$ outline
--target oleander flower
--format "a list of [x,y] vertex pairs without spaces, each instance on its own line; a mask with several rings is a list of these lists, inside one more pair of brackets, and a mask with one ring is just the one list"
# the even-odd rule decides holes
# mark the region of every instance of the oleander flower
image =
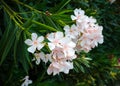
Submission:
[[78,41],[79,43],[77,45],[78,48],[79,46],[80,50],[84,50],[85,52],[89,52],[90,50],[96,46],[98,46],[98,43],[101,44],[103,43],[103,38],[102,31],[103,27],[96,24],[93,25],[95,26],[92,26],[86,29]]
[[63,72],[67,74],[68,74],[70,69],[73,69],[73,63],[65,61],[60,61],[58,62],[54,61],[56,62],[52,62],[48,68],[47,71],[47,72],[50,76],[53,72],[53,75],[60,74],[58,73]]
[[48,54],[43,53],[45,52],[39,52],[41,53],[37,53],[33,54],[35,55],[35,58],[33,58],[33,62],[34,60],[38,66],[39,65],[41,61],[41,60],[46,63],[49,61],[51,61],[51,56]]
[[59,40],[60,42],[60,38],[61,39],[64,37],[63,32],[57,32],[55,33],[51,33],[47,35],[47,39],[51,42],[49,43],[48,44],[48,45],[50,49],[51,50],[52,50],[56,47],[60,47]]
[[67,25],[65,26],[64,27],[65,32],[65,36],[70,38],[75,39],[78,35],[79,34],[77,26],[76,26],[74,23],[71,27]]
[[66,37],[64,37],[64,38],[60,40],[60,43],[63,49],[63,51],[65,55],[65,57],[68,56],[74,56],[75,54],[75,50],[74,49],[76,45],[70,38]]
[[[71,19],[76,21],[76,23],[70,26],[68,25],[64,26],[64,32],[58,32],[60,31],[54,32],[47,34],[46,38],[48,39],[48,43],[47,41],[46,43],[51,51],[46,52],[35,53],[35,58],[32,60],[35,61],[37,65],[39,65],[41,60],[46,63],[47,63],[49,60],[50,64],[47,70],[48,75],[52,75],[51,74],[55,75],[60,73],[61,72],[68,74],[71,68],[72,70],[73,68],[73,59],[77,58],[77,53],[75,52],[79,52],[83,51],[87,53],[88,52],[93,48],[97,46],[99,45],[97,44],[102,44],[104,40],[103,41],[103,37],[102,33],[103,27],[98,25],[96,19],[92,18],[94,17],[89,17],[86,15],[85,14],[84,10],[80,9],[75,9],[74,11],[74,15],[71,15]],[[32,37],[31,35],[32,40],[30,39],[28,39],[24,42],[31,47],[28,48],[28,50],[29,52],[34,53],[36,49],[39,50],[44,46],[43,39],[44,41],[44,37],[43,36],[37,37],[37,35],[36,33],[32,33]],[[44,54],[47,53],[49,52],[49,54]]]
[[25,76],[24,80],[23,78],[24,81],[21,86],[29,86],[27,85],[32,84],[32,80],[29,80],[29,76]]
[[74,11],[74,15],[71,15],[71,19],[74,20],[76,20],[78,22],[82,22],[82,20],[83,20],[85,16],[83,15],[85,14],[84,10],[81,10],[81,8],[77,9],[77,7]]
[[62,65],[61,65],[57,62],[52,62],[49,66],[47,70],[48,75],[51,75],[53,72],[53,75],[59,74],[59,72],[61,72]]
[[[27,45],[31,47],[28,48],[28,52],[33,53],[36,51],[36,49],[40,50],[44,46],[43,40],[44,40],[44,37],[43,36],[38,37],[36,33],[32,33],[32,35],[31,35],[31,39],[27,39],[27,40],[25,40],[25,42]],[[32,39],[32,40],[31,40]]]

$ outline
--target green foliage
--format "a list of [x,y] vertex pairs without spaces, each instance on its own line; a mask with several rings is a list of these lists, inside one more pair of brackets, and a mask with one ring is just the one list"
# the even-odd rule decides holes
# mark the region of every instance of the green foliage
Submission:
[[[116,82],[120,80],[120,68],[119,70],[120,65],[118,64],[118,60],[120,57],[120,14],[119,10],[120,6],[120,2],[118,1],[112,4],[109,3],[109,0],[0,0],[0,55],[0,85],[5,86],[21,86],[19,85],[23,82],[22,80],[24,76],[28,74],[33,81],[34,82],[32,86],[86,86],[113,86]],[[58,31],[63,31],[62,27],[63,28],[67,23],[68,25],[73,23],[70,18],[70,15],[73,14],[73,9],[75,9],[76,8],[80,8],[84,9],[87,15],[95,17],[97,19],[98,23],[104,27],[103,31],[104,39],[104,43],[86,54],[84,53],[80,53],[77,59],[74,60],[74,70],[70,70],[70,74],[66,75],[67,74],[62,74],[54,76],[50,76],[46,74],[46,68],[47,64],[42,63],[38,66],[36,68],[36,66],[33,61],[32,63],[32,58],[33,56],[29,53],[27,51],[27,47],[24,42],[25,38],[30,38],[30,34],[33,32],[39,33],[37,34],[41,35],[45,35],[44,36],[48,33]]]

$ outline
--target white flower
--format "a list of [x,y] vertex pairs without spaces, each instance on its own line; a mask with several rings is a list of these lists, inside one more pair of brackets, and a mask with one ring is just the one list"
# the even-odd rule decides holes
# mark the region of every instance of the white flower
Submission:
[[60,40],[60,44],[62,45],[63,51],[65,55],[65,57],[68,56],[74,56],[75,54],[75,50],[74,49],[76,45],[74,42],[72,42],[70,38],[66,37],[64,37],[64,38]]
[[67,74],[68,74],[70,69],[73,69],[73,63],[71,62],[61,62],[61,64],[63,68],[60,69],[62,69],[61,72],[63,72]]
[[55,32],[57,33],[52,33],[47,35],[47,37],[50,42],[49,44],[48,42],[48,45],[50,49],[51,50],[52,50],[56,47],[60,47],[59,40],[63,38],[64,37],[63,32]]
[[[36,33],[32,33],[32,35],[31,35],[31,39],[27,39],[27,40],[25,40],[25,43],[31,47],[28,48],[28,50],[30,53],[34,53],[36,49],[40,50],[44,46],[44,43],[42,43],[44,39],[44,37],[42,36],[38,37]],[[31,40],[32,39],[32,40]]]
[[92,18],[94,17],[89,17],[85,15],[84,19],[80,22],[76,22],[76,24],[78,28],[78,32],[83,33],[84,33],[85,30],[90,27],[94,26],[95,22],[96,24],[96,19]]
[[88,28],[84,31],[82,35],[78,41],[77,45],[76,49],[77,47],[77,51],[78,50],[77,46],[78,47],[81,48],[79,50],[85,50],[83,51],[88,52],[92,49],[90,48],[95,48],[93,47],[98,46],[98,43],[102,44],[103,42],[103,38],[102,31],[103,27],[96,24],[94,24],[94,25]]
[[64,54],[63,49],[58,47],[55,47],[52,51],[51,55],[53,60],[56,61],[61,60],[65,60],[66,58]]
[[73,63],[65,61],[60,61],[58,62],[54,61],[56,62],[52,62],[49,67],[48,66],[47,72],[49,75],[53,73],[53,75],[60,74],[58,73],[63,72],[67,74],[68,74],[70,69],[73,69]]
[[49,61],[51,62],[52,61],[51,56],[51,54],[46,54],[44,58],[41,58],[42,61],[46,63]]
[[24,81],[21,86],[29,86],[27,85],[32,84],[32,80],[29,80],[29,76],[25,76],[24,80],[23,78]]
[[52,62],[49,66],[47,70],[48,75],[51,75],[53,72],[53,75],[59,74],[60,71],[61,73],[62,68],[61,70],[62,66],[63,65],[61,65],[57,62]]
[[82,22],[82,21],[84,18],[85,17],[84,14],[85,13],[83,9],[82,11],[81,8],[79,9],[75,9],[74,12],[75,16],[73,15],[71,15],[71,19],[74,20],[76,20],[78,22]]
[[46,63],[49,61],[51,61],[51,57],[50,54],[46,54],[45,56],[44,52],[39,52],[41,53],[37,53],[33,54],[35,55],[35,59],[34,57],[33,61],[36,61],[36,64],[39,65],[41,61],[41,60]]
[[74,23],[70,28],[67,24],[64,28],[65,32],[65,36],[69,37],[73,39],[75,39],[78,35],[79,33],[76,25]]

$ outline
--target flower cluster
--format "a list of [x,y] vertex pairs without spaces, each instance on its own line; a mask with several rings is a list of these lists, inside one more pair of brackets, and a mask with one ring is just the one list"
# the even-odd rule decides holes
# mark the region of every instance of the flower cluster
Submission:
[[49,74],[53,73],[53,75],[59,74],[59,72],[69,73],[69,70],[72,69],[73,69],[73,63],[71,61],[76,58],[75,51],[74,49],[76,45],[71,39],[65,36],[64,36],[63,32],[54,32],[56,33],[52,33],[47,35],[47,38],[50,42],[48,44],[49,47],[52,52],[50,54],[52,61],[51,59],[51,63],[49,67],[48,68],[47,73]]
[[[93,48],[99,45],[98,44],[98,43],[101,44],[103,43],[103,37],[102,33],[103,27],[98,25],[96,22],[96,21],[97,20],[92,17],[90,17],[86,16],[84,11],[80,9],[75,9],[74,11],[74,15],[71,15],[71,19],[75,21],[75,24],[71,25],[72,26],[67,25],[63,28],[64,30],[64,32],[59,32],[59,31],[52,33],[50,33],[46,35],[46,39],[49,41],[47,42],[44,41],[45,38],[42,36],[38,37],[36,33],[32,33],[31,38],[26,40],[25,43],[30,46],[27,51],[33,54],[34,54],[35,58],[33,58],[33,61],[36,61],[36,63],[38,66],[41,60],[46,63],[49,61],[50,63],[49,68],[48,66],[47,72],[49,75],[51,74],[55,75],[61,73],[59,72],[63,72],[67,74],[68,74],[70,69],[73,69],[73,64],[72,60],[76,58],[77,58],[76,52],[82,52],[80,51],[88,52]],[[50,53],[43,52],[41,49],[45,46],[43,45],[47,45],[49,47]],[[38,52],[35,52],[36,51]]]
[[88,52],[93,48],[96,46],[98,46],[98,43],[102,44],[103,42],[103,37],[102,33],[103,27],[98,25],[96,22],[96,21],[97,20],[92,17],[90,17],[86,16],[84,11],[80,9],[75,9],[74,12],[75,15],[71,15],[71,19],[76,21],[76,26],[74,23],[70,28],[68,25],[64,27],[65,33],[68,37],[72,38],[72,39],[76,44],[76,51],[78,52],[83,51]]

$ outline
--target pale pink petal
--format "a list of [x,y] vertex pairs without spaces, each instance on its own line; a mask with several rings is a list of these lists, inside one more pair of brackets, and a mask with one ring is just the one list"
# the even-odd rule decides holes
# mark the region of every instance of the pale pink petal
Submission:
[[28,84],[32,84],[32,80],[28,80]]
[[63,32],[56,32],[55,34],[55,38],[58,39],[64,38],[63,37]]
[[56,69],[55,69],[53,73],[53,75],[59,74],[60,71]]
[[68,56],[74,56],[75,54],[75,50],[71,48],[72,49],[68,49],[67,52]]
[[69,25],[67,25],[65,26],[64,27],[65,32],[67,29],[67,32],[70,28]]
[[45,39],[43,38],[45,37],[42,36],[38,37],[37,41],[40,42],[41,42]]
[[40,52],[40,54],[39,54],[41,59],[45,58],[45,56],[44,52]]
[[31,37],[33,41],[37,39],[37,34],[36,33],[32,33]]
[[51,51],[52,50],[56,47],[55,46],[53,43],[48,43],[48,45]]
[[74,11],[75,16],[78,16],[79,12],[79,9],[76,8]]
[[72,49],[73,48],[77,45],[75,43],[71,41],[71,42],[68,43],[68,47],[69,45]]
[[75,20],[77,19],[78,18],[73,15],[71,15],[71,19],[74,20]]
[[99,40],[100,45],[101,44],[104,42],[103,37]]
[[77,22],[82,22],[82,20],[80,19],[78,19]]
[[37,45],[37,49],[39,50],[44,47],[44,44],[42,43]]
[[25,43],[28,45],[32,45],[33,44],[32,40],[28,39],[24,41],[26,42]]
[[46,54],[46,59],[47,57],[48,61],[52,62],[52,59],[51,54]]
[[52,42],[55,38],[55,33],[49,33],[51,34],[47,34],[47,39]]
[[60,40],[60,43],[64,45],[65,44],[66,46],[68,42],[69,43],[71,39],[67,37],[64,37],[64,38]]
[[73,63],[69,62],[65,62],[63,63],[64,67],[63,72],[67,74],[68,74],[70,69],[73,69]]
[[32,46],[28,48],[28,50],[30,53],[34,53],[36,49],[36,46]]
[[41,52],[40,55],[42,61],[46,63],[48,62],[48,60],[43,52]]
[[47,70],[47,74],[50,75],[52,74],[53,70],[54,69],[50,66],[52,65],[51,63]]

